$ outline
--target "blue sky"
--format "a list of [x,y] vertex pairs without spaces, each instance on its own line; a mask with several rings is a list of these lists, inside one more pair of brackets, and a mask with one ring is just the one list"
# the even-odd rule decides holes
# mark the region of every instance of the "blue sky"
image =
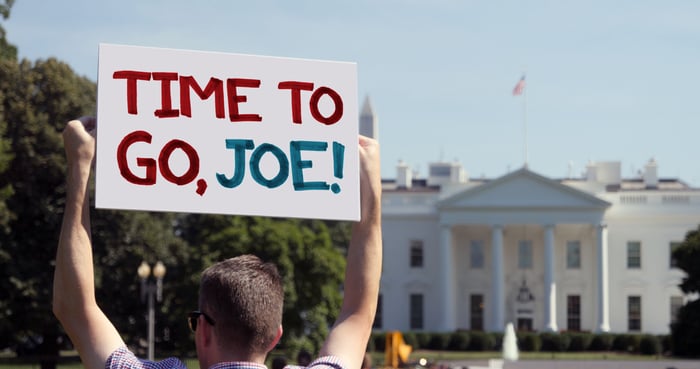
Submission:
[[[20,57],[32,60],[56,57],[72,66],[78,73],[97,80],[97,47],[99,42],[357,62],[360,101],[369,95],[378,118],[384,177],[394,177],[396,163],[402,159],[424,176],[429,162],[459,160],[471,177],[496,177],[523,166],[526,140],[529,169],[554,178],[580,175],[589,161],[621,161],[623,177],[632,178],[652,156],[658,162],[660,177],[677,177],[700,188],[700,1],[479,1],[455,0],[255,1],[214,0],[197,2],[184,0],[118,1],[68,0],[17,0],[5,25],[8,39],[19,47]],[[523,124],[523,96],[515,97],[510,93],[524,71],[527,75],[527,136]]]

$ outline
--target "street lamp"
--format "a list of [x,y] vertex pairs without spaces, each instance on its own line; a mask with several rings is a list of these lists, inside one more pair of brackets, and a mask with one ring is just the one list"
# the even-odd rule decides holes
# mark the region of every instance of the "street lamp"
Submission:
[[160,261],[156,262],[153,268],[152,274],[155,280],[155,284],[149,277],[151,274],[151,267],[144,260],[137,269],[137,273],[141,280],[141,295],[142,301],[148,298],[148,360],[153,361],[154,359],[154,334],[155,322],[154,299],[154,295],[158,302],[160,302],[162,298],[162,280],[166,272],[166,266]]

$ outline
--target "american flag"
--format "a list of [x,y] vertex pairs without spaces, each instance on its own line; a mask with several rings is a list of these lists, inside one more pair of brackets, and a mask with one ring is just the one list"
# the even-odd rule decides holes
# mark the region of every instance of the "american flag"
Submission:
[[512,91],[513,96],[517,96],[522,94],[525,88],[526,84],[525,79],[525,75],[523,75],[519,81],[517,83],[513,89],[513,93]]

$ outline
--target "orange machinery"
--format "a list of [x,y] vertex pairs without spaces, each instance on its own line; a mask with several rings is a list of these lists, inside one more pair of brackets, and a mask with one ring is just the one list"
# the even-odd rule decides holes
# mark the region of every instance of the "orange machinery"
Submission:
[[387,332],[386,336],[385,357],[385,367],[398,368],[403,366],[408,363],[409,356],[412,350],[412,346],[405,344],[401,332],[397,331],[390,332]]

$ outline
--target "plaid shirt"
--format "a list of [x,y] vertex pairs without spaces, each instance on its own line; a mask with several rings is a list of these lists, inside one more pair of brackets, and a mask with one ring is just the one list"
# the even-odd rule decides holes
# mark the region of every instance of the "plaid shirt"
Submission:
[[[168,358],[161,361],[155,362],[139,359],[130,351],[125,347],[121,347],[114,351],[107,360],[105,364],[105,369],[187,369],[184,363],[180,360],[176,358]],[[313,369],[345,369],[338,358],[333,356],[325,356],[315,360],[306,368]],[[208,369],[268,369],[265,365],[249,362],[222,362],[212,366]],[[288,365],[284,369],[303,369],[300,366]]]

